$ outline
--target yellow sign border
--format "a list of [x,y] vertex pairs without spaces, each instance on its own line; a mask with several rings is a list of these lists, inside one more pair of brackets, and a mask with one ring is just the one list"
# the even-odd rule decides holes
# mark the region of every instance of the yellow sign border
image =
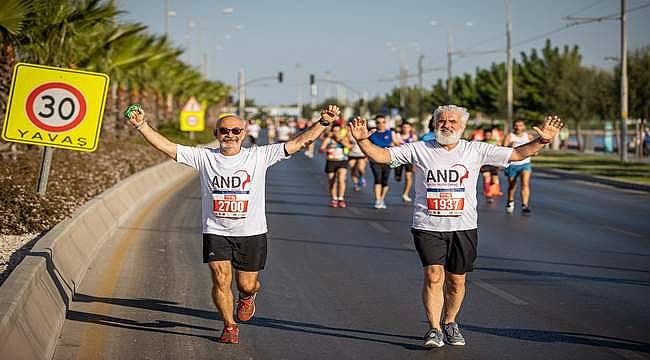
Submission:
[[[2,138],[7,141],[13,142],[24,143],[41,146],[48,146],[58,148],[69,149],[88,152],[92,152],[96,150],[98,146],[101,127],[103,120],[109,84],[110,84],[110,77],[106,74],[73,69],[69,69],[42,65],[19,62],[14,67],[12,75],[12,82],[8,98],[3,125]],[[71,145],[50,144],[50,143],[45,144],[41,142],[19,139],[8,138],[6,134],[7,130],[7,123],[11,111],[14,89],[17,84],[16,77],[19,67],[35,68],[88,75],[101,77],[105,79],[104,89],[99,112],[100,116],[95,133],[94,143],[91,148]]]

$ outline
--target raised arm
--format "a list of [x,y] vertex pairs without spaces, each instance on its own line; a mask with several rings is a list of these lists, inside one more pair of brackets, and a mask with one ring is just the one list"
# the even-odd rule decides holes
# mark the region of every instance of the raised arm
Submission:
[[296,153],[316,140],[321,134],[331,123],[337,119],[340,113],[339,107],[335,105],[329,105],[321,111],[321,119],[317,122],[313,124],[305,131],[285,143],[285,151],[290,155]]
[[350,132],[357,142],[362,152],[368,156],[374,162],[382,164],[387,164],[391,162],[390,154],[388,150],[375,145],[368,139],[376,130],[368,131],[366,120],[359,117],[356,117],[349,125]]
[[564,125],[558,116],[548,116],[545,121],[542,128],[534,127],[533,128],[537,133],[539,137],[523,145],[519,146],[514,149],[510,158],[511,161],[519,161],[531,156],[541,150],[546,144],[550,143]]
[[128,122],[143,135],[146,141],[150,143],[155,148],[175,160],[177,155],[177,144],[172,142],[152,128],[145,119],[144,111],[140,108],[139,108],[131,112]]

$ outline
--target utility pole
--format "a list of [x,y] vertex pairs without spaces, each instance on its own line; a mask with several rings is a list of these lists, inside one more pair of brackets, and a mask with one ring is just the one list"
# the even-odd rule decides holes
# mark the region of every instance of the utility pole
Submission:
[[423,117],[422,95],[423,89],[423,63],[424,55],[420,54],[418,58],[418,64],[417,62],[418,72],[418,117],[419,121],[421,121]]
[[403,46],[400,50],[400,109],[400,113],[405,108],[406,98],[406,90],[408,73],[406,68],[404,56],[404,51]]
[[169,38],[170,18],[170,1],[172,0],[166,0],[165,5],[165,34],[167,38]]
[[452,35],[450,31],[448,31],[448,35],[447,68],[447,77],[448,75],[447,84],[448,102],[451,103],[453,102],[452,97],[453,99],[453,88],[452,65],[452,59],[453,51],[452,47],[453,39]]
[[240,70],[238,74],[238,98],[239,96],[238,116],[243,120],[245,120],[245,84],[244,69],[240,67]]
[[507,120],[504,126],[504,133],[509,133],[509,128],[512,123],[513,119],[513,70],[512,47],[512,15],[511,10],[512,0],[506,0],[507,18],[506,34],[507,44],[507,106]]
[[303,101],[304,79],[304,72],[301,64],[299,62],[296,66],[298,70],[298,75],[299,81],[298,79],[299,84],[298,89],[298,108],[299,116],[302,117],[303,109]]
[[621,0],[621,15],[620,19],[621,23],[621,87],[620,91],[621,93],[621,124],[620,133],[621,137],[619,142],[620,154],[620,158],[622,162],[628,161],[627,146],[627,129],[628,107],[628,89],[627,66],[627,39],[626,16],[626,0]]
[[325,99],[329,99],[331,96],[331,85],[330,80],[331,82],[331,72],[330,70],[326,70],[325,73],[327,82],[326,84]]

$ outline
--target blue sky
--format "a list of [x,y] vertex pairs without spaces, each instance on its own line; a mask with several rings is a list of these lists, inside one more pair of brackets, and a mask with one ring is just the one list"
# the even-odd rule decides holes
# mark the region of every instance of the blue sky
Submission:
[[[208,60],[208,76],[235,85],[238,69],[244,68],[247,79],[284,73],[284,84],[270,81],[249,87],[247,95],[262,104],[289,104],[297,101],[300,84],[312,73],[318,78],[328,78],[343,81],[356,90],[365,91],[371,96],[383,94],[398,85],[397,81],[379,81],[399,76],[400,55],[410,74],[416,74],[418,55],[424,55],[424,69],[446,67],[447,29],[453,33],[453,50],[468,49],[473,51],[505,49],[505,0],[403,0],[399,1],[379,0],[316,1],[312,0],[228,0],[220,1],[198,0],[170,0],[171,8],[176,14],[170,18],[170,33],[175,44],[190,49],[183,59],[199,67],[205,52]],[[577,16],[602,16],[620,12],[620,0],[550,0],[546,1],[512,0],[513,44],[518,43],[560,27],[568,23],[562,17],[573,14]],[[575,27],[550,35],[553,45],[579,45],[585,64],[611,69],[614,63],[604,57],[618,57],[620,50],[620,26],[618,21],[604,21]],[[149,26],[149,31],[162,34],[165,30],[165,0],[119,0],[117,5],[128,13],[122,17],[127,21],[137,21]],[[650,6],[628,14],[628,47],[632,49],[650,44]],[[453,74],[458,75],[505,60],[505,53],[454,57]],[[542,47],[545,40],[539,39],[515,47],[513,52],[517,58],[520,52]],[[446,78],[446,71],[432,71],[424,74],[424,86],[430,86],[439,78]],[[649,0],[628,0],[628,9],[648,4]],[[327,84],[320,84],[318,101],[322,99],[328,90]],[[308,89],[304,85],[304,100],[309,102]],[[302,82],[297,64],[301,65],[304,75]],[[332,97],[337,93],[333,85],[329,90]],[[416,84],[417,78],[410,78],[408,84]],[[195,25],[190,32],[190,18]],[[348,91],[348,97],[354,99],[355,95]]]

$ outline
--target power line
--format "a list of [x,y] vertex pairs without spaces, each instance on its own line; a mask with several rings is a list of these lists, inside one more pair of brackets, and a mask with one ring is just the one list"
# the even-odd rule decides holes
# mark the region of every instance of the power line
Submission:
[[592,4],[585,7],[572,13],[566,16],[573,16],[583,12],[592,8],[608,0],[601,0],[593,3]]

